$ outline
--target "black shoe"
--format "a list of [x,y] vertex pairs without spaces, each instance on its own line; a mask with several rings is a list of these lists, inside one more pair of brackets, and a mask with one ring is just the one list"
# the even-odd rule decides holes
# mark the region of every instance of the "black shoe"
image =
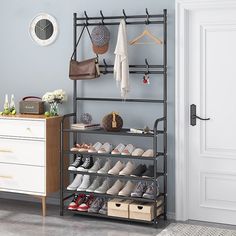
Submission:
[[143,174],[142,177],[147,178],[155,177],[154,176],[154,166],[152,165],[151,164]]
[[71,164],[70,165],[68,169],[69,170],[76,171],[78,167],[82,165],[83,163],[83,159],[82,161],[83,157],[82,155],[78,155],[74,162]]
[[92,156],[88,156],[88,158],[87,156],[83,164],[77,168],[77,171],[87,172],[89,168],[90,169],[93,165],[94,164]]
[[143,173],[147,170],[146,165],[139,164],[141,165],[138,165],[136,169],[131,173],[131,176],[138,177],[142,176]]

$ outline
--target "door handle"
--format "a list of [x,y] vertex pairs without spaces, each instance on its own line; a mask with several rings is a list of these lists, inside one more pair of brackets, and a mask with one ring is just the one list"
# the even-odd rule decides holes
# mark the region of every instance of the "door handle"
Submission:
[[202,118],[196,115],[196,105],[194,104],[193,103],[190,107],[190,124],[193,126],[197,125],[196,124],[196,119],[202,120],[203,121],[207,121],[211,119],[209,118]]

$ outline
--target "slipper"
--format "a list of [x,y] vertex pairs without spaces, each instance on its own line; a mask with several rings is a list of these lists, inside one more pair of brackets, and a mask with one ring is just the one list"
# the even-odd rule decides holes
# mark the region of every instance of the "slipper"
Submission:
[[101,148],[102,144],[100,142],[96,142],[93,146],[88,149],[88,152],[91,153],[97,153],[100,148]]
[[82,143],[84,144],[76,144],[76,148],[77,147],[79,152],[88,152],[89,148],[91,148],[92,144],[88,144]]
[[112,146],[110,143],[107,142],[103,144],[98,151],[98,153],[105,153],[103,154],[110,153],[111,152]]
[[113,154],[117,155],[121,154],[122,150],[123,151],[125,147],[125,145],[121,143],[119,145],[115,147],[115,149],[110,153]]
[[131,155],[131,154],[134,150],[135,148],[132,144],[128,144],[125,148],[121,153],[121,155]]
[[134,156],[142,156],[142,155],[144,152],[144,150],[140,148],[136,148],[132,153],[131,155]]
[[149,149],[145,151],[142,155],[142,157],[153,157],[154,155],[154,153],[153,149]]

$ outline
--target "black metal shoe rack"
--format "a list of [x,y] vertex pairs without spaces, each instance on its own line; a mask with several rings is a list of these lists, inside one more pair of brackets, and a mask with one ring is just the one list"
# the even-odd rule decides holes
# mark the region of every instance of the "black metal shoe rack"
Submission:
[[[77,17],[77,13],[74,13],[74,48],[76,48],[77,36],[78,28],[85,25],[92,26],[101,24],[108,25],[119,25],[121,19],[125,19],[127,25],[138,25],[153,24],[162,25],[163,29],[163,65],[149,65],[146,59],[144,65],[130,65],[130,73],[143,74],[148,71],[151,74],[163,75],[163,97],[161,100],[149,99],[126,99],[125,102],[138,103],[163,103],[163,117],[156,119],[153,128],[153,133],[146,134],[128,133],[129,129],[128,128],[124,129],[120,132],[107,132],[102,129],[98,130],[74,130],[69,128],[65,128],[65,118],[73,118],[73,123],[77,122],[78,115],[77,110],[77,101],[121,102],[124,100],[116,98],[79,97],[77,93],[77,81],[73,81],[73,113],[67,114],[63,117],[61,125],[61,152],[60,201],[60,215],[62,215],[66,212],[68,212],[65,201],[73,197],[76,191],[69,191],[65,189],[64,182],[64,173],[65,175],[64,164],[66,158],[75,158],[78,153],[67,150],[64,150],[64,134],[71,134],[73,138],[73,142],[76,143],[79,133],[107,135],[136,136],[142,138],[151,138],[153,142],[154,157],[139,157],[105,154],[91,154],[95,157],[110,158],[134,159],[152,161],[154,165],[154,175],[152,178],[148,178],[125,176],[120,176],[91,173],[85,173],[94,176],[98,176],[107,177],[115,179],[120,179],[138,181],[156,182],[156,186],[159,178],[163,178],[163,191],[153,199],[136,198],[120,196],[114,196],[115,198],[128,199],[145,202],[152,202],[154,205],[154,220],[150,222],[140,220],[128,219],[97,214],[69,211],[70,213],[75,214],[112,219],[127,221],[131,222],[146,223],[157,225],[161,218],[167,219],[167,10],[163,9],[163,14],[156,14],[158,15],[149,14],[146,8],[146,14],[142,15],[126,15],[124,10],[122,16],[104,16],[101,10],[99,17],[89,17],[85,11],[84,13],[85,17]],[[157,208],[155,203],[159,197],[164,197],[164,202],[162,206],[164,208],[164,213],[157,217]],[[107,65],[106,61],[104,60],[102,65],[100,65],[101,72],[104,74],[109,73],[113,73],[113,65]],[[158,158],[164,158],[163,163],[163,172],[157,172],[157,162]],[[163,139],[163,149],[157,152],[157,139]],[[106,198],[114,197],[110,195],[102,194],[93,194],[97,196]],[[73,171],[68,171],[72,174],[84,173],[85,172]],[[163,128],[158,129],[160,123],[163,123]],[[80,153],[85,156],[89,154],[86,153]],[[77,59],[76,52],[74,58]],[[157,188],[155,188],[155,193],[157,193]]]

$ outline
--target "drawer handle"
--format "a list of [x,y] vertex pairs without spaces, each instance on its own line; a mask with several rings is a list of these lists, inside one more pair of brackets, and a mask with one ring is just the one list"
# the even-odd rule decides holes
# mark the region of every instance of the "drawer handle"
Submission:
[[26,128],[27,131],[31,132],[31,128],[27,127],[29,128]]
[[0,176],[0,180],[1,178],[4,179],[13,179],[13,177],[11,176]]
[[143,209],[143,206],[138,206],[138,209],[141,210]]
[[14,152],[8,149],[0,149],[0,153],[11,153]]
[[116,203],[116,207],[120,207],[121,205],[122,204]]

